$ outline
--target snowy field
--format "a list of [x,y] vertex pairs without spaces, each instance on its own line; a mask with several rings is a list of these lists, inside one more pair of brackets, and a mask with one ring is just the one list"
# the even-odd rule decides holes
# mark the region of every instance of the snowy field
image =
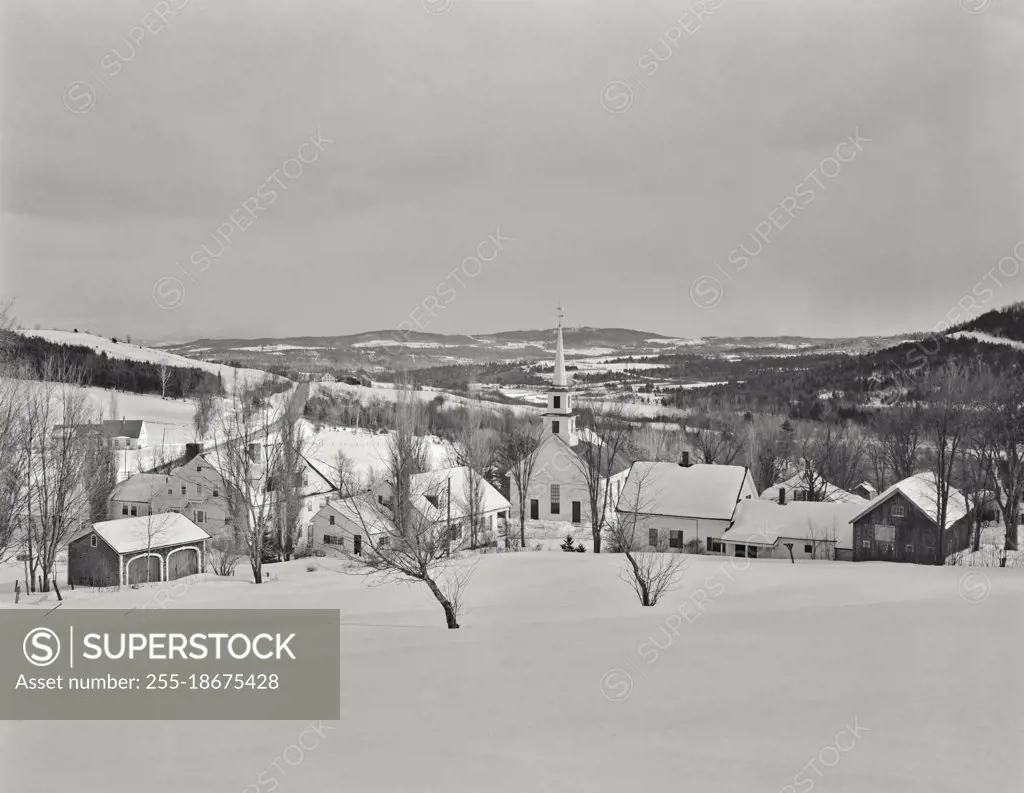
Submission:
[[[310,422],[303,420],[302,425],[307,444],[305,456],[322,472],[329,475],[335,472],[338,451],[343,452],[351,461],[357,472],[364,474],[373,469],[384,470],[388,456],[388,443],[389,435],[351,427],[324,427],[317,433]],[[439,468],[446,466],[447,450],[438,438],[429,437],[427,449],[430,468]]]
[[[307,560],[268,566],[269,584],[203,577],[172,603],[177,608],[340,608],[342,628],[341,721],[325,723],[324,739],[296,765],[271,765],[311,722],[4,722],[0,727],[0,757],[5,789],[27,793],[81,788],[109,793],[270,790],[255,781],[266,770],[277,780],[276,793],[411,791],[480,792],[681,790],[730,792],[816,790],[838,793],[928,793],[1020,790],[1024,775],[1020,738],[1024,719],[1019,662],[1024,646],[1020,607],[1024,599],[1024,570],[969,571],[879,563],[804,563],[689,557],[684,582],[655,609],[642,609],[617,576],[622,557],[586,554],[525,553],[480,556],[460,631],[444,630],[440,610],[421,587],[377,586],[333,570],[336,562],[318,560],[319,569],[306,573]],[[157,586],[98,595],[82,589],[66,594],[65,608],[98,607],[127,610],[147,604]],[[18,608],[52,608],[53,602],[34,596]],[[3,606],[13,607],[4,583]]]
[[105,337],[87,333],[62,330],[45,329],[33,330],[23,329],[18,331],[27,336],[40,337],[57,344],[77,345],[90,348],[99,353],[105,353],[110,358],[136,361],[180,367],[195,368],[221,375],[226,390],[233,386],[236,375],[242,383],[259,382],[271,375],[262,370],[237,368],[186,357],[164,350],[120,341],[116,343]]
[[[324,390],[349,399],[357,399],[364,405],[372,398],[376,398],[389,401],[397,401],[399,392],[391,383],[376,383],[371,387],[359,386],[342,383],[312,383],[310,395],[312,396],[319,390]],[[446,405],[458,404],[478,406],[495,410],[509,409],[518,415],[537,414],[537,409],[527,406],[473,399],[430,388],[421,388],[410,392],[415,398],[428,403],[442,394]]]

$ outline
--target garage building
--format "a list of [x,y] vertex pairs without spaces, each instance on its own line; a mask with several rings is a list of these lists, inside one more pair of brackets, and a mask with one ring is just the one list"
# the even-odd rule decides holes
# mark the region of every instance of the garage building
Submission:
[[207,545],[210,535],[183,515],[176,513],[165,513],[96,523],[77,534],[68,544],[68,585],[93,586],[121,586],[172,580],[197,573],[205,568]]

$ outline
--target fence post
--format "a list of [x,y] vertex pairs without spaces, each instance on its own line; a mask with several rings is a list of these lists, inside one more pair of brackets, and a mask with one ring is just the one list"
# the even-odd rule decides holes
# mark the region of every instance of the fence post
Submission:
[[58,602],[63,600],[59,588],[57,584],[56,578],[52,578],[52,583],[56,594],[58,598]]
[[20,581],[16,580],[15,583],[15,604],[18,605],[20,598]]

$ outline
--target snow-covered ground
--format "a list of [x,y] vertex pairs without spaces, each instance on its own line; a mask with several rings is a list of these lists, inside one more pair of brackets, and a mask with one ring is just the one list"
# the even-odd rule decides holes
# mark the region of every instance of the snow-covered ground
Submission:
[[78,345],[90,348],[99,353],[105,353],[110,358],[136,361],[180,367],[195,368],[221,375],[225,388],[231,388],[237,376],[242,383],[258,382],[269,376],[264,370],[236,368],[182,356],[162,349],[142,346],[121,341],[115,342],[108,338],[88,333],[49,329],[32,330],[24,329],[19,332],[27,336],[40,337],[57,344]]
[[[303,429],[307,442],[306,458],[319,470],[326,475],[333,475],[336,471],[337,454],[340,450],[350,459],[357,472],[365,474],[372,469],[382,470],[387,459],[389,435],[366,430],[346,427],[325,427],[316,432],[311,424],[304,420]],[[427,444],[430,468],[444,467],[447,463],[447,450],[438,438],[430,437]]]
[[[269,584],[203,576],[169,604],[180,608],[338,608],[342,626],[341,721],[324,723],[324,738],[294,766],[279,759],[317,716],[302,721],[88,722],[42,721],[0,724],[0,760],[5,788],[26,793],[82,788],[110,793],[271,790],[256,777],[269,769],[278,793],[334,791],[609,791],[642,790],[755,791],[815,790],[834,793],[922,793],[1019,790],[1024,779],[1020,742],[1024,713],[1019,663],[1024,646],[1019,605],[1024,601],[1024,571],[919,567],[901,564],[804,562],[688,557],[682,584],[655,608],[643,609],[619,575],[621,556],[529,552],[479,556],[458,632],[444,630],[440,610],[421,586],[377,585],[336,571],[337,563],[325,559],[269,565]],[[65,608],[131,609],[148,603],[155,586],[113,593],[65,592]],[[54,599],[29,596],[18,608],[52,609]],[[13,608],[9,585],[2,584],[0,601]]]
[[[374,383],[373,387],[357,386],[339,382],[337,383],[312,383],[311,388],[311,397],[319,390],[329,391],[350,399],[356,398],[364,405],[373,397],[394,402],[398,399],[398,390],[390,383]],[[478,400],[444,392],[429,387],[410,391],[414,397],[426,402],[436,399],[439,394],[443,395],[445,404],[454,404],[475,405],[494,410],[503,410],[508,409],[519,415],[538,413],[536,408],[528,406]]]

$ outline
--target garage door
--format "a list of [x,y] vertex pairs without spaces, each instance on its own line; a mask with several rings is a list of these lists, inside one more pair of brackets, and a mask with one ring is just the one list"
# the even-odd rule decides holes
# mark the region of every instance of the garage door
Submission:
[[168,556],[167,565],[167,576],[168,580],[174,580],[183,577],[199,573],[199,557],[198,550],[191,548],[185,548],[174,551]]
[[157,556],[146,556],[136,558],[129,562],[128,567],[128,581],[129,585],[155,582],[161,581],[161,569],[160,558]]

